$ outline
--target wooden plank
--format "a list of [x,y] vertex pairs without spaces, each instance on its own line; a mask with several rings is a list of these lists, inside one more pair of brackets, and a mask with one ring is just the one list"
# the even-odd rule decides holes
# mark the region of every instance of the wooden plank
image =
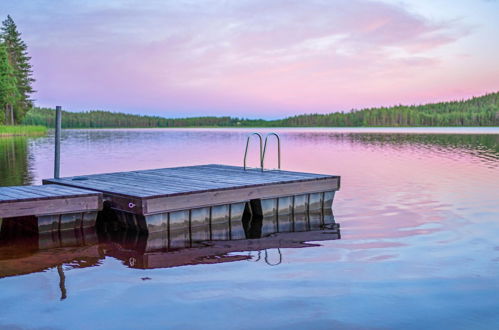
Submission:
[[201,178],[214,178],[217,180],[222,180],[226,182],[231,182],[240,184],[269,183],[287,182],[299,180],[315,180],[329,177],[327,176],[312,177],[296,176],[291,177],[287,176],[274,174],[270,174],[266,172],[253,173],[239,172],[235,172],[239,175],[232,175],[230,171],[210,172],[204,173],[200,171],[196,171]]
[[312,173],[302,172],[298,172],[282,170],[264,170],[263,172],[259,169],[255,169],[253,168],[244,170],[244,168],[235,166],[218,165],[214,164],[212,165],[208,165],[203,168],[212,170],[225,171],[230,171],[244,173],[252,173],[257,174],[261,173],[268,174],[284,175],[288,176],[311,177],[326,177],[330,175]]
[[44,200],[48,200],[56,198],[67,197],[65,198],[80,196],[78,197],[97,195],[101,193],[97,192],[76,188],[69,188],[42,186],[15,186],[11,187],[0,187],[0,203],[10,203],[13,201]]
[[[173,189],[177,188],[188,189],[197,189],[202,188],[207,185],[191,179],[188,179],[181,182],[174,177],[168,176],[152,176],[149,174],[139,173],[141,174],[131,173],[127,173],[119,177],[119,179],[134,185],[140,185],[144,186],[144,183],[146,183],[149,190],[153,190],[155,192],[161,192],[165,189]],[[103,178],[107,180],[112,177],[110,177]]]
[[[125,179],[121,180],[126,184],[122,186],[115,185],[112,178],[101,179],[101,181],[93,180],[87,180],[83,183],[66,180],[60,180],[56,183],[62,184],[75,185],[89,189],[97,190],[109,193],[117,193],[132,196],[150,197],[154,196],[171,194],[184,193],[194,191],[198,191],[236,187],[242,186],[239,184],[215,184],[199,186],[188,185],[187,180],[181,181],[177,183],[173,183],[170,181],[165,181],[165,182],[155,179],[151,181],[144,178],[139,177],[135,179]],[[150,188],[146,190],[141,189],[145,186],[150,187],[154,185],[160,185],[156,189]],[[48,182],[54,182],[56,181],[47,181]],[[255,181],[251,184],[254,185]]]
[[[188,194],[213,191],[232,190],[247,187],[270,186],[278,184],[282,184],[292,182],[304,182],[306,181],[311,182],[315,182],[320,180],[295,180],[294,181],[271,183],[250,184],[240,185],[232,185],[225,188],[200,189],[168,189],[170,190],[164,189],[163,191],[156,194],[147,195],[147,196],[142,195],[141,197],[146,199],[167,196],[185,195]],[[322,181],[326,179],[321,179]]]
[[248,178],[252,177],[254,178],[273,179],[273,180],[277,179],[312,178],[324,178],[329,176],[323,175],[283,171],[266,171],[262,172],[259,170],[255,170],[249,169],[245,171],[241,168],[227,167],[209,167],[197,166],[190,168],[185,168],[178,170],[167,172],[170,169],[148,170],[147,172],[165,173],[165,175],[176,175],[180,174],[195,175],[202,175],[206,174],[215,175],[222,175],[227,178],[237,176],[235,177]]
[[[191,172],[184,171],[173,174],[169,173],[164,170],[152,170],[144,171],[144,174],[150,175],[154,174],[160,177],[164,176],[170,178],[177,178],[195,179],[203,181],[209,181],[231,183],[242,183],[251,184],[257,182],[266,182],[270,183],[309,179],[317,179],[330,177],[334,176],[329,176],[317,175],[312,177],[308,176],[294,175],[296,176],[289,176],[278,173],[263,172],[255,172],[253,173],[241,171],[235,171],[239,176],[231,175],[233,174],[229,171],[203,172],[197,168],[190,171]],[[217,178],[214,181],[213,178]]]
[[[243,174],[247,176],[252,174],[260,177],[262,173],[259,169],[249,169],[245,171],[242,167],[225,165],[209,164],[211,165],[205,165],[189,166],[170,168],[134,171],[126,172],[117,172],[100,174],[88,175],[82,177],[90,178],[95,176],[110,175],[133,173],[146,173],[159,171],[167,175],[174,175],[174,173],[187,173],[192,175],[196,172],[202,174],[207,172],[205,171],[220,172],[225,172],[225,176],[229,176],[226,174],[230,171]],[[329,175],[287,171],[281,170],[268,170],[263,172],[266,177],[274,176],[275,175],[280,177],[293,178],[297,177],[302,178],[311,178],[330,177]],[[72,179],[77,177],[72,177],[64,179]]]
[[61,192],[49,190],[50,189],[43,189],[45,190],[37,189],[33,189],[32,187],[28,186],[20,186],[16,187],[12,187],[13,189],[14,190],[37,196],[40,198],[50,197],[59,196],[61,195]]
[[[160,192],[167,193],[166,189],[173,189],[181,187],[183,192],[188,187],[194,190],[199,190],[199,188],[208,187],[212,188],[211,182],[225,187],[230,184],[235,185],[261,183],[270,183],[278,181],[287,181],[296,179],[317,178],[323,178],[329,176],[283,171],[267,171],[263,172],[252,170],[245,171],[240,168],[231,166],[212,165],[206,166],[197,166],[174,168],[127,172],[120,172],[114,173],[93,175],[87,176],[88,181],[99,180],[108,181],[112,177],[119,179],[109,183],[117,186],[106,188],[115,192],[123,192],[120,181],[129,180],[133,180],[132,177],[137,178],[144,178],[144,175],[151,176],[156,174],[158,182],[164,185],[167,178],[168,183]],[[144,187],[139,184],[135,190],[139,190],[141,195],[153,195],[152,190],[158,191],[152,185],[147,192],[143,191]],[[79,186],[90,188],[92,185],[80,182]],[[128,183],[138,184],[132,181],[125,181]]]
[[261,199],[288,196],[293,195],[337,190],[339,185],[339,178],[330,178],[316,181],[294,182],[275,185],[242,188],[238,189],[229,189],[221,191],[215,191],[195,193],[183,195],[146,199],[144,213],[145,215],[199,207],[221,204],[226,204],[244,201],[257,198]]
[[88,180],[89,184],[93,184],[95,182],[101,185],[107,186],[109,190],[118,191],[133,191],[134,193],[138,193],[142,195],[153,195],[159,193],[159,191],[146,182],[140,180],[132,177],[126,177],[124,176],[118,177],[111,175],[107,176],[103,176],[92,178]]
[[7,191],[6,190],[2,190],[0,193],[0,201],[3,200],[18,199],[19,197],[19,195],[13,192]]
[[[181,178],[170,176],[147,174],[142,173],[139,175],[130,175],[127,177],[119,178],[133,186],[144,186],[146,183],[150,190],[153,190],[155,194],[163,194],[171,192],[191,191],[198,190],[222,188],[231,186],[231,184],[225,183],[216,183],[205,180],[202,181],[191,177]],[[109,178],[105,179],[109,181]]]
[[108,184],[104,184],[94,181],[87,180],[85,181],[74,181],[66,179],[44,179],[42,182],[45,184],[52,184],[63,185],[72,187],[76,187],[91,190],[97,192],[109,193],[126,196],[135,196],[139,195],[134,190],[128,189],[124,186],[113,186]]
[[16,187],[3,187],[2,186],[1,191],[4,195],[12,197],[16,197],[17,199],[32,198],[36,198],[40,197],[40,195],[29,192],[21,191],[14,189]]
[[21,195],[23,194],[45,196],[48,194],[54,196],[61,194],[65,194],[70,193],[80,195],[94,193],[90,191],[77,188],[73,188],[53,185],[51,186],[20,186],[0,187],[0,195],[4,192],[11,194],[13,193]]
[[202,167],[205,168],[218,171],[229,172],[250,174],[254,174],[275,175],[282,177],[318,178],[331,177],[331,175],[319,174],[310,173],[302,172],[296,172],[281,170],[266,170],[262,172],[260,169],[249,169],[245,170],[241,167],[222,165],[213,164],[211,165],[206,165]]
[[[222,174],[214,172],[210,172],[204,173],[200,171],[197,171],[192,174],[188,173],[174,174],[168,174],[168,178],[176,180],[179,182],[189,181],[190,182],[198,182],[199,184],[208,185],[211,183],[218,185],[231,185],[235,186],[240,185],[246,185],[256,183],[274,183],[277,181],[282,181],[286,178],[279,178],[279,180],[266,175],[263,175],[251,177],[243,177],[225,174]],[[151,172],[142,175],[154,176],[159,179],[167,175],[159,171],[157,172]]]
[[102,200],[100,195],[96,195],[92,196],[88,196],[68,198],[62,198],[46,200],[17,201],[10,203],[4,203],[0,204],[0,218],[17,217],[21,216],[34,215],[38,216],[42,215],[59,214],[79,212],[90,211],[94,211],[102,209]]

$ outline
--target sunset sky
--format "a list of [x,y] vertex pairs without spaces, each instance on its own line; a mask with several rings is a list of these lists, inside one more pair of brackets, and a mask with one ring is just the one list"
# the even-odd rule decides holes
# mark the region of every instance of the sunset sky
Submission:
[[328,0],[286,1],[275,0],[193,1],[103,1],[1,0],[0,15],[2,19],[11,14],[29,47],[35,74],[36,104],[42,106],[62,105],[66,109],[74,111],[97,109],[168,116],[224,115],[273,118],[303,113],[321,113],[384,105],[413,104],[465,98],[499,90],[499,0],[429,0],[407,1]]

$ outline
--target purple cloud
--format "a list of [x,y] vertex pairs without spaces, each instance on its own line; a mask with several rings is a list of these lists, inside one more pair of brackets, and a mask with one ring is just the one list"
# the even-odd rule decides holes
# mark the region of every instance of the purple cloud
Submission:
[[[30,46],[36,73],[39,104],[45,105],[61,103],[72,109],[100,108],[140,112],[150,112],[179,115],[190,114],[279,115],[285,113],[313,111],[329,111],[388,102],[395,95],[405,95],[423,80],[422,70],[435,70],[442,66],[443,58],[436,52],[444,46],[451,45],[470,32],[459,21],[453,20],[435,22],[397,5],[364,0],[308,1],[116,1],[63,2],[59,5],[44,7],[43,14],[37,14],[47,2],[25,5],[19,23]],[[408,84],[403,89],[400,82]]]

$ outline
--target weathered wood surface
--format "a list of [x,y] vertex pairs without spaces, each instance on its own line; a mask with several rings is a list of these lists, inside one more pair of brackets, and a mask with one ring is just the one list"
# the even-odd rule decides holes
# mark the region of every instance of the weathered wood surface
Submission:
[[291,195],[336,190],[337,184],[337,179],[332,178],[322,180],[306,182],[291,182],[277,183],[272,185],[241,187],[237,189],[214,191],[200,192],[187,195],[184,194],[180,195],[155,198],[146,200],[144,210],[145,214],[175,210],[186,208],[192,208],[220,204],[226,204],[255,199],[265,199]]
[[45,185],[43,186],[24,186],[0,187],[0,218],[18,217],[32,215],[38,216],[43,215],[71,213],[75,212],[96,211],[102,209],[102,194],[98,192],[60,185]]
[[43,183],[53,183],[103,192],[105,199],[111,201],[114,208],[137,214],[151,214],[218,204],[223,204],[260,198],[267,198],[308,193],[338,190],[340,185],[340,177],[336,176],[276,170],[262,172],[258,169],[249,169],[245,171],[242,167],[222,165],[200,165],[193,166],[135,171],[99,174],[76,177],[69,177],[57,179],[46,179]]

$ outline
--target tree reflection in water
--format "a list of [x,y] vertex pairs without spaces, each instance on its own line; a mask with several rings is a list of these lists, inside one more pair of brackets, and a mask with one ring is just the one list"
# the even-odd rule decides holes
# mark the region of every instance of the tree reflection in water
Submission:
[[22,137],[0,137],[0,186],[26,185],[31,183],[33,180],[33,176],[30,169],[29,163],[28,142],[29,142],[28,138]]

